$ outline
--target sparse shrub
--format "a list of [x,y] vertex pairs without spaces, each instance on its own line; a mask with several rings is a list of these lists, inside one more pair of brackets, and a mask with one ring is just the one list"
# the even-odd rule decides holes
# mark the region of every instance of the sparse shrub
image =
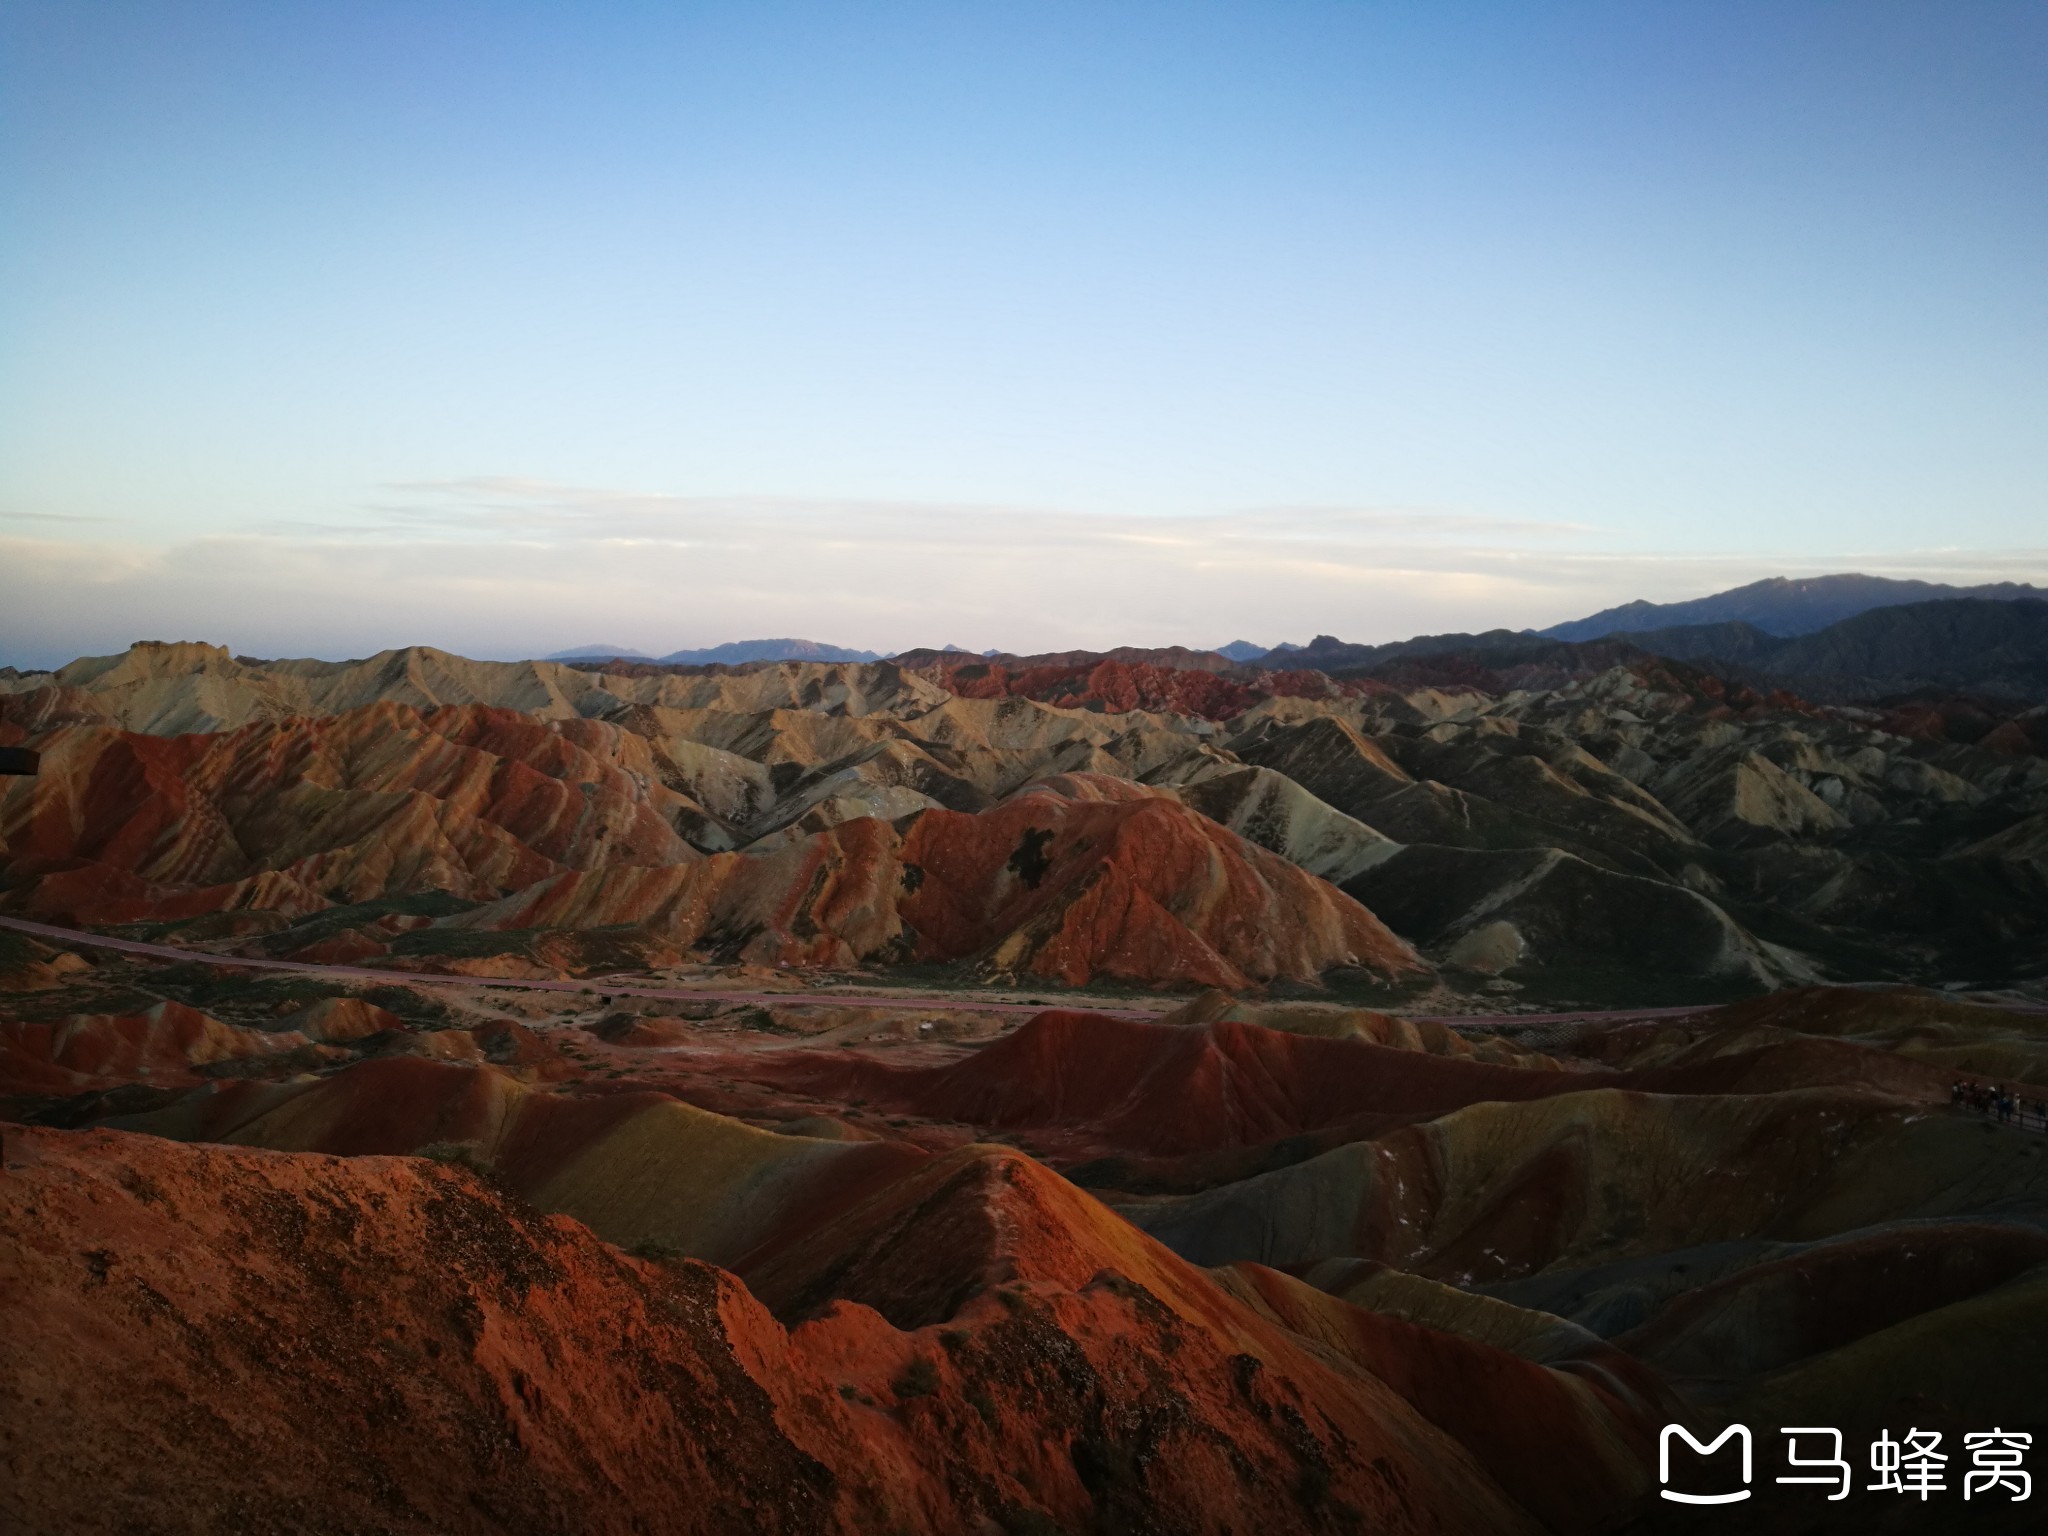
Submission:
[[933,1395],[939,1388],[939,1374],[933,1362],[920,1355],[912,1361],[893,1384],[892,1389],[899,1402]]
[[1311,1461],[1302,1466],[1296,1490],[1298,1500],[1304,1509],[1313,1510],[1320,1508],[1327,1498],[1331,1480],[1331,1475],[1327,1464],[1320,1461]]
[[1071,1459],[1082,1483],[1098,1506],[1127,1501],[1143,1489],[1142,1472],[1128,1448],[1104,1438],[1084,1436],[1075,1440],[1070,1448]]
[[480,1176],[490,1176],[492,1167],[482,1153],[479,1144],[474,1141],[438,1141],[419,1148],[417,1155],[438,1162],[464,1168]]
[[1022,1508],[1002,1511],[999,1521],[1005,1536],[1067,1536],[1064,1528],[1042,1510]]
[[979,1416],[987,1427],[993,1430],[999,1428],[999,1416],[997,1406],[993,1398],[985,1388],[977,1386],[967,1390],[966,1400]]
[[641,1239],[632,1244],[628,1250],[633,1256],[653,1262],[670,1263],[683,1259],[687,1256],[682,1248],[665,1240],[649,1236]]
[[968,1343],[970,1336],[967,1331],[959,1329],[945,1329],[938,1335],[940,1343],[950,1353],[956,1353]]

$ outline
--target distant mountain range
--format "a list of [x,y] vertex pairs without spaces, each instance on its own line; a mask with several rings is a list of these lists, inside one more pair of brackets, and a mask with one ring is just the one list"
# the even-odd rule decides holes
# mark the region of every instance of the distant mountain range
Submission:
[[1747,622],[1731,621],[1616,634],[1580,641],[1503,629],[1477,634],[1445,634],[1369,647],[1319,635],[1306,646],[1268,654],[1269,663],[1316,670],[1340,677],[1378,677],[1414,687],[1437,678],[1452,684],[1473,667],[1497,674],[1514,669],[1549,668],[1560,676],[1600,671],[1630,656],[1658,656],[1700,665],[1734,680],[1765,688],[1783,688],[1821,703],[1872,700],[1925,692],[1967,693],[2023,701],[2048,700],[2048,600],[1965,598],[1886,606],[1865,611],[1814,633],[1788,637],[1772,635]]
[[756,662],[800,661],[813,662],[868,662],[882,659],[878,652],[829,645],[801,638],[790,637],[730,642],[709,648],[680,650],[658,657],[630,648],[595,645],[554,653],[542,659],[554,661],[596,660],[618,658],[651,661],[666,665],[737,665]]
[[[1736,625],[1771,639],[1813,634],[1863,613],[1882,608],[1958,599],[2002,601],[2048,600],[2048,588],[2006,581],[1969,587],[1847,573],[1809,578],[1769,578],[1698,599],[1661,604],[1638,600],[1530,633],[1547,639],[1579,642],[1629,634],[1654,651],[1641,637],[1653,634],[1668,637],[1716,626]],[[1220,650],[1240,662],[1287,657],[1290,664],[1322,665],[1302,653],[1313,651],[1326,656],[1342,643],[1323,635],[1304,647],[1285,643],[1263,652],[1243,641]],[[1731,632],[1714,642],[1700,635],[1668,642],[1717,648],[1686,653],[1659,649],[1658,654],[1691,654],[1738,661],[1747,642]],[[1480,636],[1428,636],[1374,647],[1346,647],[1346,652],[1370,650],[1385,657],[1401,647],[1425,646],[1440,652]],[[1488,638],[1514,632],[1488,631]]]
[[576,647],[550,654],[540,659],[551,661],[561,661],[620,658],[647,660],[654,660],[650,654],[634,648],[601,644],[591,644]]
[[[1075,665],[1085,657],[1215,671],[1221,659],[1240,668],[1305,669],[1359,677],[1400,663],[1404,678],[1435,657],[1449,666],[1556,668],[1570,673],[1605,666],[1614,646],[1700,665],[1750,685],[1787,688],[1819,701],[1845,701],[1938,690],[2029,700],[2048,696],[2048,588],[2007,581],[1971,587],[1848,573],[1810,578],[1770,578],[1706,597],[1677,603],[1632,602],[1546,629],[1423,636],[1378,645],[1352,644],[1324,634],[1303,645],[1285,643],[1269,648],[1242,639],[1205,651],[1136,648],[1023,657],[953,646],[902,652],[894,659],[916,667],[946,656],[973,655],[1015,665]],[[590,645],[552,654],[550,661],[629,660],[676,666],[778,662],[872,662],[882,653],[788,637],[734,642],[655,657],[630,647]],[[1572,648],[1606,641],[1583,655]]]
[[753,662],[800,661],[823,662],[868,662],[881,659],[881,654],[875,651],[840,647],[800,638],[779,638],[731,642],[709,648],[677,651],[660,658],[663,663],[679,665],[741,664]]
[[2048,589],[2010,582],[1964,587],[1914,580],[1898,580],[1850,573],[1810,578],[1771,578],[1702,598],[1665,605],[1636,601],[1539,631],[1545,637],[1575,641],[1737,621],[1773,637],[1808,635],[1872,609],[1946,599],[1975,598],[1997,600],[2048,599]]
[[2048,699],[2048,600],[1979,598],[1912,603],[1868,610],[1817,632],[1791,637],[1774,636],[1744,622],[1684,626],[1627,635],[1627,640],[1655,654],[1712,665],[1731,674],[1763,678],[1823,702],[1933,691],[1957,691],[2020,699]]
[[1269,648],[1248,641],[1240,640],[1214,648],[1214,653],[1221,655],[1232,661],[1242,663],[1254,662],[1269,654]]

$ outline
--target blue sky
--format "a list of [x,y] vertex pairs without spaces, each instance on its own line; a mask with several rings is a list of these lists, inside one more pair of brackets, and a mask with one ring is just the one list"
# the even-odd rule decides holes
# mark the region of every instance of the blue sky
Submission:
[[1854,568],[1970,580],[2048,577],[2048,9],[2018,4],[784,4],[16,3],[0,13],[0,660],[48,661],[145,637],[215,639],[258,654],[357,654],[412,641],[507,656],[596,640],[655,650],[782,632],[881,649],[945,642],[1016,649],[1541,625],[1633,597],[1687,597],[1764,575]]

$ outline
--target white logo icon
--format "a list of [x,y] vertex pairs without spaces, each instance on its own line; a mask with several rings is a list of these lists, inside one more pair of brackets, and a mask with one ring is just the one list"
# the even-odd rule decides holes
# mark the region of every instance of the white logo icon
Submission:
[[[1752,1480],[1753,1450],[1751,1434],[1746,1425],[1732,1424],[1710,1442],[1703,1444],[1681,1425],[1666,1424],[1659,1437],[1659,1482],[1667,1485],[1670,1481],[1671,1443],[1674,1437],[1681,1438],[1700,1456],[1710,1456],[1732,1438],[1739,1439],[1741,1451],[1741,1481],[1746,1485]],[[1743,1501],[1751,1496],[1748,1486],[1732,1493],[1709,1495],[1689,1494],[1671,1491],[1667,1486],[1659,1491],[1664,1500],[1695,1505],[1717,1505]]]

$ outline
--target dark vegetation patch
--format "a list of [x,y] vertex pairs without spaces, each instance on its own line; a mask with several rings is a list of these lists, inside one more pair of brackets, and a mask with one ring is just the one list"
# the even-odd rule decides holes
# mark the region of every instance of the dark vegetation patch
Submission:
[[283,914],[269,911],[235,910],[198,915],[194,917],[143,921],[125,924],[93,925],[94,931],[129,940],[152,943],[199,942],[266,934],[281,928],[288,921]]
[[892,1391],[899,1400],[911,1400],[936,1394],[940,1383],[939,1373],[933,1362],[924,1356],[917,1356],[905,1369],[892,1385]]
[[1051,861],[1045,851],[1055,836],[1052,829],[1027,828],[1023,832],[1018,845],[1007,860],[1006,869],[1017,874],[1028,888],[1037,889],[1051,868]]
[[635,1257],[657,1263],[674,1263],[688,1257],[684,1249],[677,1245],[658,1238],[646,1237],[632,1244],[628,1251]]
[[1005,1536],[1068,1536],[1065,1528],[1044,1511],[1035,1508],[1007,1507],[998,1511],[996,1518]]
[[534,939],[539,930],[491,930],[444,927],[427,927],[400,933],[389,940],[392,953],[403,956],[463,959],[486,958],[508,955],[531,958]]
[[493,1171],[491,1165],[483,1155],[479,1144],[474,1141],[444,1141],[430,1143],[420,1148],[417,1155],[433,1161],[466,1169],[480,1176],[489,1177]]
[[250,976],[204,967],[193,967],[204,978],[177,989],[164,985],[166,993],[211,1013],[226,1010],[261,1013],[258,1024],[286,1028],[281,1015],[329,998],[348,995],[350,989],[344,984],[304,974]]
[[129,1082],[111,1088],[72,1095],[23,1095],[0,1098],[0,1119],[67,1130],[93,1124],[110,1117],[150,1113],[173,1104],[192,1090]]
[[299,920],[265,937],[263,946],[271,955],[280,955],[325,940],[348,930],[391,916],[427,918],[440,921],[477,905],[441,891],[430,891],[327,908]]
[[1104,1435],[1078,1435],[1069,1448],[1074,1471],[1096,1506],[1098,1530],[1131,1529],[1123,1521],[1142,1512],[1146,1504],[1142,1466],[1130,1447]]
[[1337,967],[1323,973],[1315,985],[1309,985],[1280,978],[1265,985],[1264,996],[1275,1001],[1298,999],[1333,1002],[1383,1011],[1412,1000],[1431,989],[1435,981],[1430,977],[1406,977],[1392,981],[1369,968]]

